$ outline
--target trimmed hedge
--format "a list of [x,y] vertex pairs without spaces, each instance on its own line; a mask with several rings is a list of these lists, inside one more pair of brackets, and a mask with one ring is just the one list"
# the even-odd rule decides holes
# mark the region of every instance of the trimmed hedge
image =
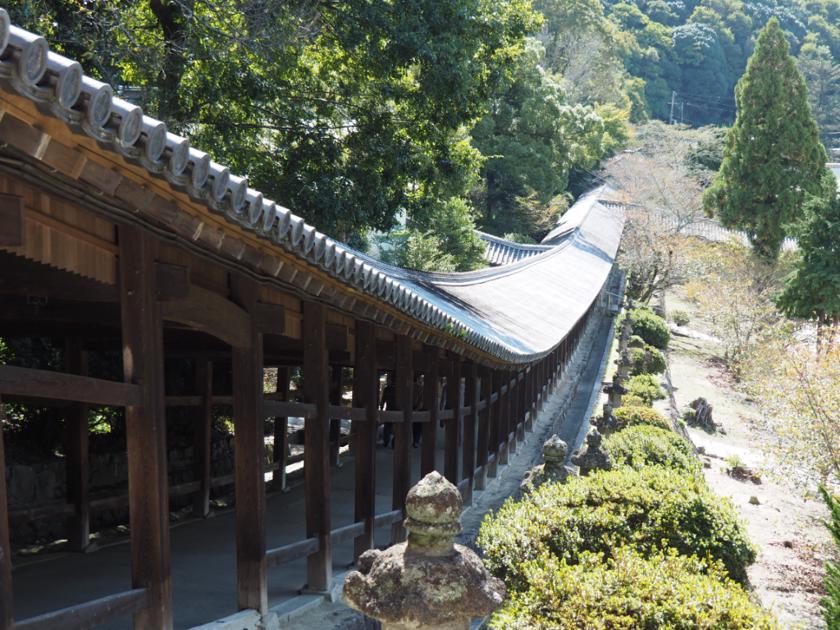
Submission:
[[[650,407],[646,406],[623,404],[622,406],[614,410],[613,414],[617,421],[620,430],[630,426],[646,425],[668,430],[672,428],[667,418],[660,412]],[[623,402],[628,397],[624,397],[621,402]]]
[[670,547],[685,555],[708,556],[723,563],[730,577],[742,582],[746,581],[746,567],[754,561],[755,553],[730,501],[713,494],[700,476],[682,474],[660,466],[652,466],[637,470],[625,467],[568,480],[565,484],[548,483],[518,502],[509,499],[496,514],[486,515],[477,539],[478,545],[484,550],[487,568],[505,581],[509,589],[522,590],[528,585],[523,571],[526,562],[547,554],[575,564],[583,552],[605,553],[617,547],[631,545],[645,555]]
[[746,592],[737,584],[727,579],[719,567],[706,567],[697,558],[657,553],[646,559],[627,548],[620,548],[607,560],[596,554],[582,554],[578,565],[570,565],[548,555],[528,564],[525,570],[529,584],[528,590],[513,593],[502,609],[493,615],[489,627],[501,630],[627,630],[650,629],[692,630],[779,630],[778,622],[752,602]]
[[649,308],[643,307],[639,307],[628,312],[632,322],[632,333],[639,336],[648,344],[662,350],[666,348],[670,340],[670,331],[665,320],[652,312]]
[[690,445],[681,437],[669,429],[641,425],[629,427],[608,436],[603,443],[604,450],[609,454],[614,466],[627,466],[637,469],[653,465],[665,466],[674,470],[692,474],[699,474],[700,466]]
[[648,374],[638,374],[629,379],[625,388],[628,395],[637,397],[643,401],[647,407],[652,405],[654,401],[663,399],[667,396],[655,376]]
[[664,372],[666,368],[666,362],[664,354],[658,349],[650,345],[646,345],[641,348],[629,348],[629,358],[631,363],[631,367],[630,371],[631,375],[648,374],[660,374]]

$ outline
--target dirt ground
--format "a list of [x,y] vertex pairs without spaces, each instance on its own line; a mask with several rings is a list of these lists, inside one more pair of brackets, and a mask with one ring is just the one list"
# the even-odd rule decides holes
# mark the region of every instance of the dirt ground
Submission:
[[[715,341],[700,333],[708,333],[701,322],[693,317],[686,327],[689,336],[673,334],[669,351],[669,363],[677,408],[681,411],[695,398],[702,396],[714,407],[713,419],[722,425],[725,432],[711,434],[697,428],[689,428],[689,433],[696,446],[703,450],[704,471],[710,487],[719,495],[730,497],[745,522],[751,539],[759,550],[757,561],[749,570],[749,578],[755,594],[764,606],[775,613],[784,629],[821,629],[826,627],[821,617],[819,603],[822,593],[823,563],[832,551],[830,538],[821,521],[828,515],[823,503],[814,496],[808,496],[784,474],[778,472],[764,445],[770,440],[760,427],[759,410],[740,393],[714,357]],[[736,460],[760,474],[760,482],[734,480],[726,472]],[[668,311],[679,309],[694,315],[692,307],[676,290],[666,298]]]

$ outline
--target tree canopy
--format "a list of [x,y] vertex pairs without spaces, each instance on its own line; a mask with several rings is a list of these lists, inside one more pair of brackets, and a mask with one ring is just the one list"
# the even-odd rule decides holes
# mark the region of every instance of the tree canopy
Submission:
[[822,177],[825,173],[826,153],[819,141],[817,128],[809,108],[804,80],[789,52],[788,43],[777,19],[772,18],[761,32],[745,73],[736,88],[738,115],[726,138],[723,161],[715,181],[703,196],[707,208],[716,212],[724,226],[743,230],[747,235],[757,255],[767,260],[775,260],[785,237],[798,217],[807,194],[820,195]]

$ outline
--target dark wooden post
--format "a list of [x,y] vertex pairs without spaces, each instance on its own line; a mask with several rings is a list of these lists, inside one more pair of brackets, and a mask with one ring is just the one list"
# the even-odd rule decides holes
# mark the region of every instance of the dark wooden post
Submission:
[[[341,365],[332,365],[329,369],[330,374],[329,399],[331,405],[342,405],[343,371]],[[330,464],[337,467],[341,467],[340,457],[339,453],[340,449],[340,434],[341,422],[340,418],[331,418],[330,423],[329,435],[330,449]]]
[[436,469],[436,441],[440,410],[439,354],[437,348],[429,347],[426,352],[428,367],[424,375],[423,405],[430,413],[430,422],[423,424],[421,446],[421,478]]
[[[71,549],[75,551],[84,551],[89,545],[90,537],[89,479],[90,475],[89,462],[89,448],[88,405],[76,402],[69,410],[66,426],[66,455],[65,466],[68,501],[74,505],[74,513],[68,523],[68,537]],[[79,339],[68,339],[65,345],[65,363],[67,371],[74,374],[88,375],[88,354],[82,348]]]
[[451,368],[447,377],[447,399],[453,415],[450,419],[446,420],[444,438],[444,475],[449,481],[457,486],[458,482],[458,444],[459,426],[461,414],[461,358],[453,355]]
[[500,432],[499,439],[501,444],[499,458],[499,463],[507,465],[509,458],[509,450],[510,448],[509,439],[511,419],[511,383],[510,372],[506,370],[502,370],[500,374],[500,381],[505,388],[504,395],[500,395],[500,412],[501,416],[500,423]]
[[171,600],[168,484],[167,475],[163,340],[161,318],[156,300],[155,271],[155,242],[135,226],[119,226],[119,273],[124,381],[142,386],[141,405],[125,407],[128,472],[132,587],[147,589],[149,607],[134,615],[134,630],[171,630],[173,626]]
[[480,371],[480,384],[476,389],[476,399],[484,401],[486,406],[478,416],[477,465],[481,469],[475,480],[475,488],[482,491],[485,487],[488,471],[488,458],[490,446],[490,426],[492,422],[492,413],[493,407],[491,403],[492,387],[492,370],[483,366]]
[[5,469],[4,436],[2,429],[5,423],[5,418],[2,400],[0,397],[0,630],[13,630],[13,602],[11,550]]
[[502,451],[501,442],[501,427],[503,412],[503,397],[501,391],[502,381],[499,370],[493,369],[489,371],[492,378],[491,394],[494,392],[498,394],[496,402],[491,405],[491,410],[488,416],[489,424],[489,444],[494,456],[492,461],[488,466],[487,476],[493,478],[497,475],[498,466]]
[[374,528],[376,481],[376,443],[378,427],[379,379],[376,352],[376,332],[374,324],[363,321],[356,321],[355,330],[355,360],[353,390],[353,407],[365,408],[365,418],[359,425],[356,431],[355,453],[355,522],[363,521],[365,525],[365,532],[355,539],[355,558],[374,546]]
[[213,365],[211,360],[201,359],[196,359],[195,368],[195,389],[202,399],[201,403],[197,408],[195,419],[194,444],[195,460],[195,477],[199,482],[200,486],[194,497],[193,506],[193,513],[202,517],[208,516],[210,510],[212,427],[212,395]]
[[468,480],[465,490],[462,494],[465,505],[471,505],[476,463],[476,427],[478,419],[478,405],[480,381],[478,377],[478,367],[475,362],[471,362],[466,370],[465,381],[465,397],[469,398],[470,411],[464,417],[464,424],[462,458],[462,470],[463,478]]
[[[402,422],[394,423],[394,447],[392,504],[394,510],[404,510],[406,497],[411,485],[411,449],[414,389],[413,353],[411,339],[403,335],[398,335],[396,341],[395,386],[398,406],[402,413]],[[392,525],[392,542],[400,541],[405,536],[401,519]]]
[[[289,448],[288,427],[288,416],[274,417],[274,431],[273,460],[279,467],[273,472],[272,479],[273,484],[282,491],[287,491],[287,483],[286,468],[288,461]],[[277,395],[279,400],[289,401],[289,368],[279,366],[277,378]]]
[[303,363],[303,390],[305,402],[316,405],[315,416],[306,419],[304,443],[304,468],[306,507],[306,537],[316,537],[319,542],[319,551],[307,557],[308,592],[325,592],[330,589],[332,580],[331,527],[329,444],[328,440],[329,414],[328,350],[326,340],[326,313],[324,305],[314,302],[304,302],[302,332],[304,344]]
[[[265,553],[265,497],[264,464],[265,460],[263,398],[264,386],[263,337],[252,320],[250,326],[251,348],[232,348],[233,408],[235,437],[234,444],[235,475],[237,576],[238,606],[240,610],[254,609],[262,613],[267,612],[267,569]],[[247,311],[252,311],[257,301],[258,287],[251,281],[234,275],[232,285],[234,300]]]

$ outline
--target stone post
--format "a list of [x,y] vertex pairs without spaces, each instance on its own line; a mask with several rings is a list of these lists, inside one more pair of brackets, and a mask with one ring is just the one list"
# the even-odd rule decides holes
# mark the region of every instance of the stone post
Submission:
[[554,434],[544,444],[543,451],[544,463],[532,468],[526,473],[520,486],[520,490],[524,493],[530,492],[548,481],[565,482],[568,477],[575,474],[574,470],[564,466],[568,450],[568,446],[558,435]]
[[602,436],[594,427],[586,436],[586,443],[583,449],[575,452],[571,459],[572,463],[578,466],[580,471],[580,476],[585,476],[594,471],[599,470],[610,470],[612,467],[611,457],[601,448]]
[[460,519],[462,498],[457,488],[437,472],[431,472],[407,493],[405,526],[408,533],[407,541],[392,546],[385,551],[369,550],[360,556],[357,570],[347,575],[343,589],[345,601],[353,608],[382,623],[382,630],[469,630],[471,619],[485,617],[501,605],[505,594],[504,583],[488,574],[482,562],[472,550],[453,542],[461,530]]

